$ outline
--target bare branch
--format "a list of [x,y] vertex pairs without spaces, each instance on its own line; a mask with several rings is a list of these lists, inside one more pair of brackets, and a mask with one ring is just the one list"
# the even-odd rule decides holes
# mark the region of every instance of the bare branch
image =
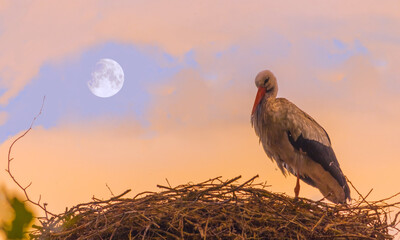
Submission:
[[34,205],[39,207],[45,212],[47,220],[48,218],[48,214],[54,216],[56,215],[50,212],[46,209],[47,203],[45,203],[42,205],[40,204],[41,196],[39,198],[38,202],[36,202],[32,201],[28,194],[27,189],[32,185],[32,181],[25,187],[24,187],[20,184],[12,173],[11,168],[11,162],[14,158],[11,157],[12,149],[15,143],[16,143],[22,138],[29,132],[30,132],[36,120],[42,113],[42,112],[44,105],[45,99],[45,95],[43,98],[41,107],[39,112],[33,119],[28,129],[21,135],[12,142],[9,148],[8,155],[8,163],[6,171],[17,186],[24,192],[25,196],[27,202],[29,202]]

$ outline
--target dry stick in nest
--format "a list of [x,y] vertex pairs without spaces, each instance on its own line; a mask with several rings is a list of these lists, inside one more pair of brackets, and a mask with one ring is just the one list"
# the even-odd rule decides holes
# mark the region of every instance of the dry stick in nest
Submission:
[[[387,223],[387,218],[388,212],[386,212],[384,208],[378,208],[377,205],[379,203],[383,203],[388,200],[392,199],[399,195],[400,195],[400,192],[397,193],[387,198],[369,203],[366,199],[369,196],[373,189],[370,190],[365,197],[360,193],[350,180],[346,177],[346,179],[353,188],[357,193],[359,196],[361,200],[357,205],[356,207],[360,206],[363,203],[367,204],[375,213],[380,223],[381,224],[382,224],[382,220],[380,217],[380,213],[377,211],[379,210],[383,211],[385,215],[385,219],[384,219]],[[398,231],[396,234],[400,231],[397,227],[397,226],[400,222],[397,222],[397,219],[400,214],[400,211],[395,214],[394,219],[389,225],[391,225],[393,229],[394,229]],[[400,202],[396,202],[398,203],[386,204],[386,207],[388,210],[391,205],[400,209],[400,207],[398,206]]]
[[41,199],[41,194],[39,197],[38,201],[36,202],[32,200],[31,199],[28,194],[27,189],[32,185],[32,181],[25,187],[22,186],[17,180],[14,176],[11,171],[11,161],[15,159],[11,157],[12,149],[15,143],[17,142],[27,134],[32,129],[33,125],[38,117],[42,114],[42,112],[45,100],[45,95],[43,98],[41,107],[39,112],[34,118],[31,123],[30,127],[21,135],[13,141],[9,148],[8,155],[8,163],[6,171],[17,186],[24,192],[26,199],[26,201],[31,203],[32,204],[41,208],[45,213],[46,218],[48,221],[48,217],[49,213],[52,216],[57,216],[46,209],[47,203],[43,203],[43,204],[40,203]]

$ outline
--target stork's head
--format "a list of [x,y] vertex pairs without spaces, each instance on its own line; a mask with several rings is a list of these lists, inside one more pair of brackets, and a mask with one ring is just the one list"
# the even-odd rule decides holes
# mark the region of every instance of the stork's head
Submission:
[[271,97],[275,98],[278,90],[277,81],[275,77],[272,72],[268,70],[264,70],[257,74],[256,78],[255,79],[255,84],[258,89],[252,112],[252,116],[253,115],[258,106],[264,97]]

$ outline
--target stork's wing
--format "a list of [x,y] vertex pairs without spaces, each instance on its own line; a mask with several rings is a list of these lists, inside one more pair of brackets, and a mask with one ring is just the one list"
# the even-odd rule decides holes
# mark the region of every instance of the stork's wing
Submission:
[[[324,129],[313,119],[307,114],[294,105],[290,108],[296,113],[292,117],[291,126],[288,125],[288,129],[286,133],[289,141],[294,148],[307,154],[309,158],[319,164],[334,177],[343,188],[345,193],[346,198],[350,199],[350,191],[335,154],[331,146],[331,143],[328,135]],[[288,111],[288,118],[292,114]]]

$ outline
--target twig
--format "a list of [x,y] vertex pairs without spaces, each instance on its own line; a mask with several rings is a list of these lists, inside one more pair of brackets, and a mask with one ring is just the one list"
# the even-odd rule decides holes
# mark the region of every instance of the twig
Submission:
[[40,204],[41,199],[40,195],[39,198],[38,202],[34,202],[29,196],[27,190],[31,185],[33,183],[31,182],[25,187],[22,186],[17,180],[14,176],[11,171],[11,161],[15,159],[11,157],[12,149],[15,143],[16,143],[28,133],[32,128],[36,120],[42,113],[43,108],[45,100],[45,95],[43,98],[41,107],[39,112],[33,119],[31,123],[29,128],[21,135],[12,142],[9,148],[8,155],[8,163],[6,171],[17,186],[23,191],[26,198],[26,201],[29,202],[34,205],[39,207],[44,211],[46,215],[46,219],[48,219],[48,214],[54,216],[56,215],[50,212],[46,209],[47,203]]
[[106,182],[106,186],[110,192],[113,197],[115,197],[115,196],[112,191],[110,187],[109,187],[107,183]]
[[172,188],[167,178],[165,178],[166,181],[169,187]]

